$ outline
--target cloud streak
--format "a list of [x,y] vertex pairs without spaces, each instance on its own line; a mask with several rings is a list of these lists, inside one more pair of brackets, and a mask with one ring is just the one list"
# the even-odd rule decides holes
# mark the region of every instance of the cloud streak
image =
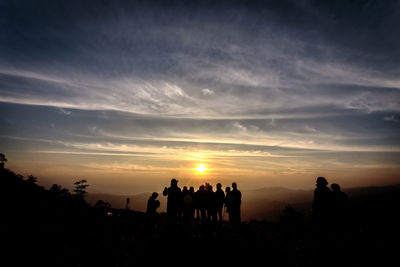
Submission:
[[[104,4],[96,1],[60,1],[57,5],[47,1],[37,1],[34,5],[28,1],[3,3],[0,12],[0,134],[7,139],[1,143],[5,148],[18,147],[20,157],[27,150],[44,154],[79,155],[83,158],[94,156],[128,158],[144,157],[141,163],[115,162],[110,164],[112,169],[123,169],[144,170],[149,166],[170,172],[171,168],[163,169],[159,160],[170,159],[174,169],[187,169],[186,160],[214,160],[221,173],[229,168],[245,176],[245,163],[254,169],[253,175],[313,175],[325,165],[330,168],[362,166],[346,155],[363,154],[365,166],[398,166],[396,161],[385,165],[386,156],[374,160],[374,153],[392,155],[399,152],[400,84],[400,33],[398,27],[400,15],[399,3],[395,1],[384,4],[367,1],[340,4],[307,2],[285,1],[278,5],[273,3],[194,1],[191,6],[178,1],[168,5],[154,1]],[[87,169],[97,163],[88,161],[83,164]],[[351,162],[337,161],[340,157],[335,152]],[[323,161],[320,155],[330,155]]]

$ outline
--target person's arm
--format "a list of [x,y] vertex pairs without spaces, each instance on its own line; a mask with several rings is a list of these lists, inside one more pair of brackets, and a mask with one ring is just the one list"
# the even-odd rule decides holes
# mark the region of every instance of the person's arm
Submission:
[[167,187],[165,187],[163,193],[164,196],[167,196],[168,195],[168,191],[169,191]]

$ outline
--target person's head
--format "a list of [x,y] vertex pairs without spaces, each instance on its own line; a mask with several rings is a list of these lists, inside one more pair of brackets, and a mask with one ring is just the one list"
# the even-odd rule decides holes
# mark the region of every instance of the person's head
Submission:
[[152,198],[156,199],[158,197],[158,193],[157,192],[153,192],[152,194]]
[[222,188],[222,187],[221,183],[217,183],[216,187],[218,190]]
[[331,186],[330,186],[332,190],[332,191],[336,192],[341,191],[341,189],[339,185],[337,184],[331,184]]
[[192,185],[189,190],[190,192],[194,192],[194,187]]
[[228,192],[232,191],[231,190],[231,188],[230,187],[226,187],[225,191]]
[[237,189],[237,185],[234,181],[232,184],[232,189],[236,190]]
[[200,185],[199,187],[199,191],[200,189],[201,191],[205,189],[205,186],[204,185]]
[[174,178],[172,178],[171,181],[171,186],[177,186],[178,182],[179,181]]
[[184,186],[182,190],[184,191],[182,192],[187,192],[188,190],[187,186]]
[[205,190],[209,190],[208,189],[210,185],[209,183],[205,183]]
[[328,183],[326,179],[327,178],[322,177],[318,177],[316,181],[316,186],[319,187],[323,187],[327,185],[328,185]]

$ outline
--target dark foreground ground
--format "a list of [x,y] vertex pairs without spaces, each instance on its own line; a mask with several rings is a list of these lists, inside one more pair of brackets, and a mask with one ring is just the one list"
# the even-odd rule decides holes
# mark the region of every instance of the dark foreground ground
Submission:
[[184,266],[196,265],[253,266],[393,266],[398,261],[399,241],[399,216],[400,190],[396,187],[370,196],[353,206],[351,214],[342,220],[331,220],[321,224],[316,219],[304,220],[302,214],[290,208],[283,211],[279,222],[256,221],[246,222],[235,228],[225,224],[221,226],[208,224],[184,224],[170,225],[166,223],[164,213],[152,219],[139,212],[112,209],[104,205],[90,206],[82,199],[59,187],[47,190],[37,185],[33,179],[25,178],[5,169],[1,169],[1,187],[2,213],[0,226],[2,247],[2,262],[7,264],[2,266],[151,266],[159,265]]

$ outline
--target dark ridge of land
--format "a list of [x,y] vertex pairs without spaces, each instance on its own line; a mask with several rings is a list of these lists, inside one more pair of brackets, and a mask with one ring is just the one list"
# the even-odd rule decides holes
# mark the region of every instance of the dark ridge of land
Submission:
[[[292,207],[282,209],[276,222],[262,220],[245,222],[235,228],[226,223],[220,226],[209,224],[167,224],[164,213],[152,218],[141,212],[111,208],[105,202],[90,206],[83,197],[69,192],[60,187],[54,187],[48,190],[36,184],[35,179],[31,177],[25,178],[6,169],[0,169],[1,198],[3,206],[0,224],[0,232],[4,246],[3,262],[7,262],[11,266],[90,266],[181,265],[242,265],[250,266],[262,264],[272,266],[389,266],[396,260],[399,236],[399,216],[400,186],[358,189],[347,193],[356,199],[351,213],[343,225],[331,222],[327,223],[322,227],[312,216],[307,220],[302,212]],[[309,207],[310,203],[303,203],[304,208]],[[255,198],[261,203],[263,198]]]

